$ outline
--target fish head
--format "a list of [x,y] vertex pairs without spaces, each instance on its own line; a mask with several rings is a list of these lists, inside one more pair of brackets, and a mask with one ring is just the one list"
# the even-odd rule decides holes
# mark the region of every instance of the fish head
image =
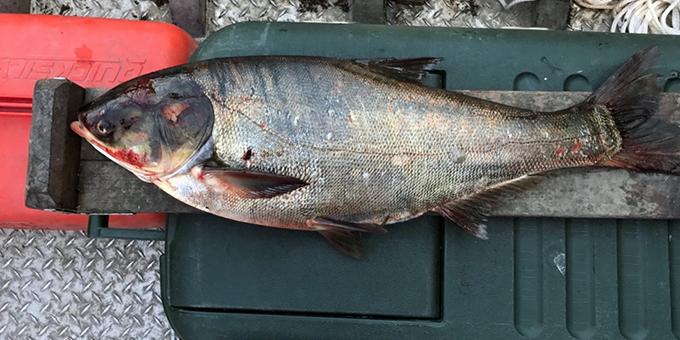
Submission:
[[150,182],[175,173],[187,163],[191,158],[210,138],[214,119],[212,103],[192,77],[186,73],[161,74],[136,79],[118,86],[99,97],[85,107],[78,115],[78,120],[71,123],[71,129],[90,143],[94,148],[144,181]]

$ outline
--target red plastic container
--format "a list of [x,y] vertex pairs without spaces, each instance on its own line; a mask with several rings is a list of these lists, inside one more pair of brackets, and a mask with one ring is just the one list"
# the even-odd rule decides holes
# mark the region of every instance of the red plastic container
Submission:
[[[124,81],[139,75],[186,62],[196,46],[195,41],[185,32],[173,25],[155,22],[92,18],[12,14],[0,14],[0,102],[0,227],[17,227],[59,229],[82,229],[86,227],[87,217],[83,215],[75,215],[29,209],[24,206],[29,134],[31,123],[31,103],[35,80],[54,77],[65,77],[84,87],[110,88]],[[164,225],[165,216],[161,214],[140,214],[132,216],[113,216],[110,221],[111,227],[154,227]]]

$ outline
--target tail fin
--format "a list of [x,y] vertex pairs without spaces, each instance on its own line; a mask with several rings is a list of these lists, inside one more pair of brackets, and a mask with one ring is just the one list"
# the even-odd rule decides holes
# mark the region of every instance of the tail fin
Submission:
[[680,175],[680,127],[669,122],[657,119],[652,117],[658,109],[659,91],[656,82],[656,74],[650,72],[650,68],[655,62],[659,54],[658,48],[652,47],[640,51],[634,55],[626,62],[595,91],[586,101],[586,105],[604,106],[611,114],[622,139],[622,149],[610,159],[603,161],[600,165],[635,170],[642,170]]

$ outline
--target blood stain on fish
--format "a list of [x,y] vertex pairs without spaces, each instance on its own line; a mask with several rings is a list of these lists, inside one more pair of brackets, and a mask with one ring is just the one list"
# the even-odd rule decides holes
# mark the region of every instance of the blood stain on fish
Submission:
[[572,154],[576,154],[577,153],[581,150],[582,146],[582,144],[580,140],[578,139],[576,139],[574,143],[571,147],[570,151]]
[[147,161],[146,154],[140,155],[129,149],[123,150],[116,150],[108,149],[107,151],[114,157],[131,165],[138,167],[143,167]]
[[244,153],[242,157],[242,160],[246,161],[250,161],[254,155],[254,153],[251,148],[248,148]]

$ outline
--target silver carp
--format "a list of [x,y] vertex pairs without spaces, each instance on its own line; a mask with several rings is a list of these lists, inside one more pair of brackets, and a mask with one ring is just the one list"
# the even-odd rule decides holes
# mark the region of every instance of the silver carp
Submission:
[[512,107],[417,83],[438,60],[434,58],[365,60],[342,60],[306,57],[241,57],[217,59],[177,67],[146,75],[118,86],[88,105],[70,127],[112,160],[181,201],[199,209],[226,218],[265,226],[321,232],[337,249],[356,257],[361,254],[357,232],[382,233],[389,224],[405,221],[429,212],[440,213],[477,237],[486,238],[485,217],[496,203],[539,180],[544,172],[562,168],[600,166],[679,174],[680,128],[652,117],[658,107],[656,76],[648,71],[659,52],[654,47],[636,53],[583,103],[551,112],[540,112]]

